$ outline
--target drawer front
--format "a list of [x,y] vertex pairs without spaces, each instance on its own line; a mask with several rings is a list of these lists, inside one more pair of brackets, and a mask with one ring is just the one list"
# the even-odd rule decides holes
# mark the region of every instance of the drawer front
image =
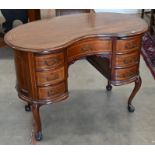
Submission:
[[124,51],[125,52],[126,52],[133,49],[139,49],[140,47],[141,41],[141,37],[137,37],[128,39],[117,40],[116,45],[116,52],[118,52],[119,53]]
[[62,68],[55,70],[51,70],[47,71],[39,72],[36,73],[37,77],[37,85],[40,86],[48,84],[55,84],[60,82],[64,80],[64,69],[62,66]]
[[91,40],[89,41],[83,41],[83,42],[81,41],[78,43],[72,45],[67,49],[67,53],[69,61],[73,61],[71,60],[81,57],[86,56],[90,54],[104,52],[108,52],[112,51],[112,42],[109,40]]
[[37,56],[35,57],[36,61],[36,69],[38,70],[43,69],[47,69],[56,68],[62,66],[64,63],[64,55],[63,53],[60,53],[56,54],[52,54]]
[[114,78],[114,80],[121,81],[128,80],[138,75],[139,73],[139,67],[138,66],[140,65],[134,65],[136,66],[126,68],[124,69],[115,69]]
[[41,87],[38,88],[38,98],[41,100],[53,99],[60,96],[65,93],[65,83],[62,83],[56,86]]
[[138,63],[140,58],[140,51],[138,50],[136,50],[128,54],[122,54],[116,55],[116,67],[126,67],[131,66]]

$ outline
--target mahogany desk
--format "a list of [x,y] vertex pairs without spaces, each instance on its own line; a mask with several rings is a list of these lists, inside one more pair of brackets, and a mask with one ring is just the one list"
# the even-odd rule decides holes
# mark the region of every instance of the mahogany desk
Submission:
[[35,136],[36,140],[42,140],[42,134],[39,110],[40,106],[61,101],[68,97],[68,86],[67,82],[69,65],[81,58],[93,55],[102,56],[103,60],[105,60],[104,69],[104,76],[108,79],[109,83],[106,89],[111,90],[111,85],[121,85],[133,82],[135,82],[135,86],[128,100],[128,111],[133,113],[134,108],[131,102],[141,85],[141,79],[139,73],[140,52],[142,35],[147,31],[148,27],[145,21],[136,16],[124,14],[110,13],[92,13],[88,14],[82,14],[63,16],[33,22],[19,26],[13,29],[5,35],[5,42],[14,49],[14,55],[17,79],[17,89],[19,97],[28,103],[25,109],[29,111],[31,105],[35,124]]

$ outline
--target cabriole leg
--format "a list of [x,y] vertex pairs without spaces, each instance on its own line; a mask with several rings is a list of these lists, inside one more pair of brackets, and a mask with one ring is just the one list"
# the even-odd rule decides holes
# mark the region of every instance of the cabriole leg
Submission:
[[107,91],[111,91],[112,89],[112,87],[110,81],[108,79],[108,83],[106,87]]
[[32,111],[35,124],[35,138],[37,141],[41,141],[43,137],[42,134],[41,124],[40,115],[39,111],[40,105],[36,104],[32,104]]
[[133,103],[131,103],[134,97],[137,93],[139,90],[141,86],[142,81],[140,76],[139,78],[137,78],[135,82],[135,86],[128,100],[128,111],[130,112],[134,112],[135,111],[135,107],[131,104]]

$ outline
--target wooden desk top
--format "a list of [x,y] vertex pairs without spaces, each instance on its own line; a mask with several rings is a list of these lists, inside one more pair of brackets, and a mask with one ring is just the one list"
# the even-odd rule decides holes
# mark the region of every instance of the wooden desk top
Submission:
[[120,37],[127,36],[131,36],[143,33],[147,31],[148,27],[147,23],[139,17],[135,15],[122,14],[114,13],[91,13],[87,14],[80,14],[64,16],[55,17],[51,19],[46,19],[25,24],[17,27],[8,32],[5,36],[5,42],[10,46],[17,49],[27,51],[38,52],[44,50],[52,50],[62,48],[67,46],[80,39],[85,38],[103,36],[116,36]]

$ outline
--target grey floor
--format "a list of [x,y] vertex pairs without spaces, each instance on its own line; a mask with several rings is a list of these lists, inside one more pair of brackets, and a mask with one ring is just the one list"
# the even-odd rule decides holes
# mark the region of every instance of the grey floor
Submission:
[[[155,82],[144,62],[142,58],[140,69],[143,82],[140,90],[133,102],[136,108],[135,113],[128,113],[126,108],[127,104],[127,99],[131,92],[134,85],[130,84],[118,87],[113,87],[112,92],[106,92],[105,88],[107,81],[85,60],[81,60],[70,66],[68,84],[69,82],[70,97],[66,101],[56,104],[41,107],[41,114],[44,138],[42,142],[37,142],[37,144],[67,144],[110,144],[110,145],[117,144],[155,144],[155,104],[154,100],[155,96]],[[16,78],[13,57],[11,49],[7,48],[1,48],[0,51],[0,125],[0,144],[30,144],[31,137],[31,133],[33,129],[33,121],[31,112],[25,112],[24,107],[24,102],[18,99],[15,87]]]

